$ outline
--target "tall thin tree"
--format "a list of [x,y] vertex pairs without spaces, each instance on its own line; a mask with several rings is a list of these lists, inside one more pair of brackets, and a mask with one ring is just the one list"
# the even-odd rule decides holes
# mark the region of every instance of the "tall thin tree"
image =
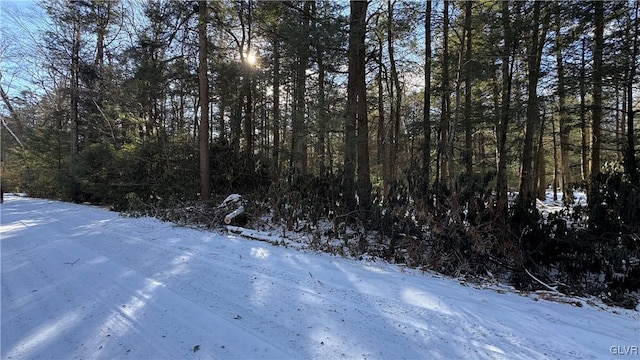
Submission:
[[[640,180],[640,175],[636,161],[635,140],[634,117],[637,111],[633,107],[634,93],[634,85],[637,85],[636,77],[637,67],[637,58],[639,54],[640,30],[640,19],[638,19],[640,2],[634,2],[633,9],[629,9],[630,13],[627,20],[630,27],[630,31],[628,31],[628,42],[630,42],[631,51],[629,55],[629,64],[627,76],[626,91],[627,112],[626,131],[626,145],[624,153],[624,162],[632,183],[637,184]],[[630,15],[633,10],[634,16]]]
[[580,118],[581,140],[581,170],[582,182],[586,184],[589,178],[588,148],[587,117],[587,107],[586,98],[587,94],[586,83],[586,39],[583,38],[581,42],[581,57],[579,77],[580,107],[579,114]]
[[199,88],[200,119],[199,130],[199,151],[200,157],[199,164],[200,171],[201,201],[208,201],[211,193],[210,180],[209,151],[209,107],[208,88],[207,45],[208,40],[207,35],[208,11],[206,0],[200,0],[198,5],[198,28],[199,50],[199,70],[198,68]]
[[600,161],[602,138],[602,130],[601,126],[603,110],[602,93],[603,84],[602,80],[603,76],[603,61],[604,29],[605,24],[604,15],[604,3],[600,1],[593,1],[594,11],[594,39],[593,62],[593,90],[592,94],[593,102],[591,130],[591,153],[590,174],[591,180],[600,173]]
[[291,159],[291,166],[299,173],[307,173],[307,147],[305,123],[306,105],[305,101],[306,91],[306,73],[309,61],[310,34],[311,2],[305,1],[301,13],[301,18],[299,39],[300,43],[296,47],[295,85],[294,92],[294,112],[292,118]]
[[[505,0],[501,2],[501,20],[504,36],[504,43],[501,50],[501,86],[500,91],[501,95],[499,115],[496,128],[497,138],[497,171],[496,178],[497,210],[498,214],[505,215],[507,210],[508,204],[507,192],[508,188],[507,177],[507,133],[510,115],[510,106],[512,86],[513,79],[512,74],[512,61],[511,61],[514,44],[513,33],[511,25],[509,0]],[[501,219],[507,219],[504,215]]]
[[425,33],[425,48],[424,77],[424,92],[423,115],[423,129],[424,135],[423,152],[422,156],[423,160],[422,166],[423,168],[424,184],[423,184],[425,193],[429,187],[431,159],[431,121],[430,117],[431,97],[431,55],[432,51],[431,46],[431,22],[432,0],[426,1],[425,25],[424,29]]
[[[80,126],[79,108],[80,86],[79,76],[80,68],[80,45],[81,40],[80,15],[78,10],[74,8],[73,15],[74,18],[72,27],[73,29],[72,55],[71,64],[71,82],[70,86],[71,104],[71,153],[74,155],[79,153],[79,140],[80,136],[79,132]],[[74,4],[70,4],[70,6],[74,6]]]
[[441,85],[442,89],[441,100],[441,114],[438,129],[438,146],[436,156],[436,188],[439,188],[441,181],[448,180],[448,163],[449,158],[448,143],[448,139],[450,115],[449,73],[449,5],[450,1],[445,0],[443,6],[443,39],[442,62],[442,74]]
[[354,209],[356,205],[356,185],[355,181],[356,165],[358,173],[357,192],[361,205],[368,206],[369,202],[371,185],[369,176],[368,151],[368,126],[366,112],[365,49],[367,1],[350,1],[350,24],[349,31],[347,99],[345,119],[344,177],[343,183],[345,200],[347,208]]
[[[563,202],[566,204],[572,204],[574,200],[572,187],[572,177],[570,165],[570,137],[569,114],[566,103],[567,101],[567,92],[565,82],[564,60],[563,55],[564,43],[561,31],[562,17],[562,4],[556,4],[555,23],[556,66],[558,79],[557,82],[557,89],[559,113],[560,148],[561,166],[561,180],[563,196]],[[556,151],[554,144],[554,155]],[[555,140],[555,130],[554,132],[554,142]],[[554,187],[554,195],[555,193],[555,185]]]
[[463,155],[463,161],[467,174],[470,175],[473,173],[473,156],[472,141],[473,125],[471,117],[472,107],[472,95],[471,91],[472,85],[472,74],[473,70],[472,65],[472,38],[471,34],[472,28],[472,1],[467,1],[465,4],[465,10],[464,29],[466,42],[466,46],[464,60],[464,71],[465,93],[464,116],[465,144]]
[[534,135],[536,130],[543,130],[540,125],[539,102],[537,91],[540,74],[541,59],[548,27],[548,16],[544,16],[542,23],[542,31],[540,28],[541,13],[543,4],[540,0],[533,3],[533,17],[530,41],[530,45],[527,50],[528,84],[527,82],[528,99],[527,103],[525,135],[522,153],[522,158],[520,184],[520,199],[530,202],[535,199],[535,179],[536,175],[533,164],[534,158]]

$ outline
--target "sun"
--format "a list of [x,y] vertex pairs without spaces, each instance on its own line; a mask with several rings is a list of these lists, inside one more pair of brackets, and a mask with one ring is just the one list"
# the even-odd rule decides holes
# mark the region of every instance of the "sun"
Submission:
[[246,62],[250,65],[255,65],[258,61],[258,59],[255,53],[253,52],[249,52],[246,56]]

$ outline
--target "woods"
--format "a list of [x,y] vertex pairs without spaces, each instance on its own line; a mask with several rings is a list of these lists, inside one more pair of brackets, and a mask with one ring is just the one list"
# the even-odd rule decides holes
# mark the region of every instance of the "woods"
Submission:
[[[253,203],[245,208],[250,219],[269,218],[273,225],[316,234],[322,238],[340,238],[353,254],[367,253],[450,274],[502,274],[522,288],[540,286],[527,275],[527,271],[570,292],[608,293],[610,302],[625,302],[627,293],[640,287],[640,147],[638,143],[640,95],[638,2],[446,1],[314,2],[210,1],[53,1],[38,4],[45,19],[37,30],[28,26],[27,10],[17,6],[3,11],[2,73],[2,188],[35,196],[111,205],[115,210],[148,213],[195,204],[213,207],[231,193],[241,193]],[[548,192],[561,196],[565,207],[560,214],[541,215],[535,206]],[[588,205],[575,204],[574,190],[587,192]],[[10,37],[17,27],[32,41]],[[26,54],[25,46],[40,50]],[[331,231],[320,226],[330,221]]]

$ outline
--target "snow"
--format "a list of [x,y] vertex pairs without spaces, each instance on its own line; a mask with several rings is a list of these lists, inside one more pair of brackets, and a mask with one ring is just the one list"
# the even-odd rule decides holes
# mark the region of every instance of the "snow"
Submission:
[[[541,211],[544,216],[550,213],[557,213],[565,209],[565,205],[563,201],[563,196],[562,189],[557,189],[557,200],[554,200],[554,195],[552,189],[548,188],[546,191],[546,199],[543,201],[539,199],[536,200],[536,204],[537,208]],[[583,190],[574,190],[573,193],[574,203],[570,206],[587,206],[587,201],[586,192]]]
[[242,198],[241,195],[237,194],[232,194],[228,196],[227,196],[223,202],[222,202],[221,206],[226,206],[232,203],[236,203],[241,201]]
[[95,207],[8,195],[0,206],[1,284],[1,359],[72,358],[191,359],[228,358],[255,359],[315,358],[390,359],[414,358],[517,359],[543,359],[548,358],[601,359],[623,352],[637,354],[640,343],[640,317],[637,312],[586,304],[581,307],[546,300],[535,294],[524,296],[511,291],[483,289],[457,280],[381,262],[359,261],[309,251],[278,246],[237,236],[178,227],[150,218],[129,218]]

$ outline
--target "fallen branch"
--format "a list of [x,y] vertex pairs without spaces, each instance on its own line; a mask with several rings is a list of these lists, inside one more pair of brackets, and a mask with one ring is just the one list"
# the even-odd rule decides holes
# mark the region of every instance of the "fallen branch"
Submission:
[[526,269],[523,270],[534,280],[545,287],[551,291],[556,293],[559,294],[563,294],[557,290],[557,287],[553,287],[545,283],[536,277],[532,274]]
[[227,231],[238,235],[244,237],[255,240],[263,241],[269,243],[273,245],[280,245],[279,241],[275,239],[271,233],[266,233],[260,232],[256,230],[248,229],[240,227],[228,225],[226,227]]
[[237,217],[241,215],[245,212],[245,210],[244,206],[240,205],[237,209],[230,213],[226,215],[224,219],[224,223],[227,225],[231,224],[233,220]]

